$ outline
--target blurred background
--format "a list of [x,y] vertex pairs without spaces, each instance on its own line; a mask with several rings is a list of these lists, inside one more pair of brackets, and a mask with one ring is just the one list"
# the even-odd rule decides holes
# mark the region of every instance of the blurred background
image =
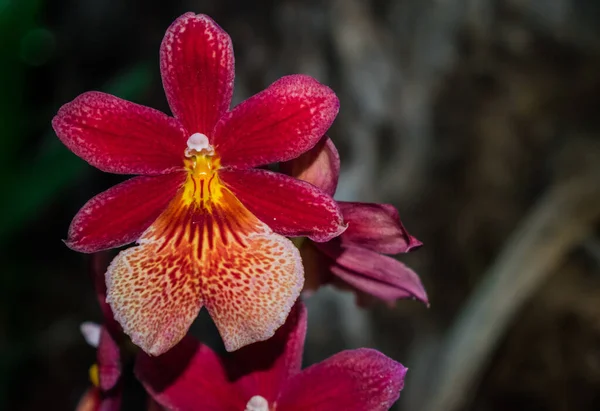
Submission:
[[209,14],[231,35],[236,53],[236,84],[234,104],[257,92],[284,74],[307,73],[332,87],[341,99],[341,112],[330,133],[341,152],[343,167],[338,199],[394,203],[409,231],[426,244],[421,250],[399,257],[419,273],[430,296],[430,309],[414,301],[400,301],[394,308],[378,305],[365,309],[356,308],[352,295],[325,288],[309,301],[310,318],[306,362],[316,362],[341,349],[371,345],[410,368],[397,411],[600,410],[600,2],[593,0],[186,0],[164,2],[81,0],[0,0],[0,174],[3,201],[0,216],[0,410],[72,410],[88,384],[88,369],[96,356],[78,332],[81,321],[101,321],[89,272],[89,257],[69,250],[63,243],[71,218],[89,198],[124,179],[95,170],[60,145],[49,124],[59,107],[86,90],[101,90],[168,112],[159,76],[158,49],[165,30],[176,17],[187,11]]

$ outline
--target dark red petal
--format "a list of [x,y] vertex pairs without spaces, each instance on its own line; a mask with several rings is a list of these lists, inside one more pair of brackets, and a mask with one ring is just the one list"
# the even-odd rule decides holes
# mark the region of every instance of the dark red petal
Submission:
[[310,150],[295,159],[280,164],[280,171],[286,174],[314,185],[333,197],[335,193],[338,182],[340,167],[340,160],[338,152],[331,139],[324,135],[323,138]]
[[97,354],[98,367],[100,387],[102,391],[109,391],[116,387],[121,375],[121,368],[120,351],[119,347],[106,328],[103,327],[101,331],[99,344]]
[[106,300],[107,294],[105,275],[108,267],[115,254],[107,251],[96,253],[91,256],[91,273],[97,298],[103,315],[103,326],[109,333],[114,340],[118,343],[122,342],[124,335],[121,327],[115,319],[112,310]]
[[120,246],[135,241],[152,223],[166,207],[185,180],[185,173],[178,172],[159,176],[145,176],[135,177],[109,189],[88,201],[77,214],[70,225],[68,237],[66,244],[74,250],[89,253]]
[[168,29],[162,42],[160,54],[163,84],[170,107],[175,117],[181,121],[190,134],[199,132],[211,137],[215,124],[228,109],[232,98],[234,75],[234,58],[231,40],[227,33],[208,16],[186,13],[173,22]]
[[235,383],[237,391],[241,393],[246,403],[255,395],[259,395],[268,400],[271,404],[276,400],[279,393],[290,378],[298,373],[301,369],[302,357],[307,325],[307,314],[306,309],[302,302],[298,301],[290,313],[284,325],[278,329],[274,336],[268,340],[249,345],[231,354],[227,359],[228,374]]
[[356,411],[381,411],[388,410],[399,397],[404,384],[404,379],[407,369],[399,363],[387,357],[376,350],[363,348],[341,352],[320,363],[307,368],[290,381],[286,389],[281,395],[277,405],[277,411],[329,411],[333,410]]
[[246,403],[242,397],[234,388],[219,357],[209,347],[200,344],[191,337],[186,337],[181,342],[161,356],[152,357],[140,352],[135,367],[135,373],[150,395],[159,403],[169,409],[175,409],[183,411],[209,411],[244,410]]
[[87,92],[61,107],[51,123],[60,140],[74,153],[92,165],[103,171],[121,174],[163,174],[182,167],[182,161],[188,135],[177,120],[153,109],[126,101],[111,95],[99,92]]
[[357,245],[380,253],[389,254],[405,253],[421,246],[421,242],[410,235],[401,223],[397,210],[391,204],[385,204],[350,202],[339,202],[339,206],[342,211],[344,221],[348,224],[348,228],[340,237],[343,245]]
[[417,274],[396,259],[356,246],[344,247],[338,247],[335,243],[317,244],[318,248],[331,258],[332,262],[329,268],[334,275],[353,287],[388,302],[393,302],[398,299],[415,298],[428,305],[426,292]]
[[225,184],[244,205],[257,217],[277,233],[287,236],[298,237],[305,236],[320,242],[327,241],[341,234],[345,228],[337,203],[330,197],[312,185],[282,174],[258,169],[249,170],[219,170],[219,176]]
[[266,89],[240,104],[222,118],[216,126],[212,142],[223,165],[241,168],[248,168],[293,159],[313,147],[329,128],[337,115],[339,108],[338,98],[332,90],[306,75],[293,75],[281,78]]

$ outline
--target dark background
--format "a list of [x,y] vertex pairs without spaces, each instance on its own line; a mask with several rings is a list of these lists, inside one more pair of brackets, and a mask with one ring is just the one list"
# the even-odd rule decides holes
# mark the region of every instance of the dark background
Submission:
[[593,0],[360,0],[202,1],[0,0],[0,155],[2,202],[0,217],[0,410],[71,410],[88,385],[87,372],[96,355],[79,334],[81,321],[101,320],[88,271],[89,257],[69,250],[63,243],[70,220],[89,198],[123,179],[91,168],[61,145],[49,125],[59,106],[87,90],[102,90],[168,112],[159,76],[158,49],[165,30],[176,17],[187,11],[209,14],[231,35],[236,53],[236,104],[287,73],[307,73],[332,87],[341,99],[341,112],[330,133],[341,152],[343,167],[338,199],[389,202],[398,207],[406,227],[426,245],[413,254],[401,257],[420,274],[431,298],[430,309],[411,301],[400,301],[393,310],[381,305],[366,310],[356,309],[351,295],[323,289],[309,303],[310,314],[307,362],[318,361],[344,348],[374,346],[410,368],[398,409],[415,411],[600,410],[600,115],[600,3]]

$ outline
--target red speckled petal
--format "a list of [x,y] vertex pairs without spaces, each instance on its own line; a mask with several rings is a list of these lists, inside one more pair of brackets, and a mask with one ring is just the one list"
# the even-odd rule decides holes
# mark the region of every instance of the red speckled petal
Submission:
[[320,363],[307,368],[290,381],[281,395],[276,407],[277,411],[329,411],[333,410],[356,411],[387,411],[399,397],[404,384],[404,379],[407,369],[399,363],[372,349],[358,349],[341,352]]
[[380,253],[389,254],[405,253],[420,247],[422,243],[414,237],[410,235],[401,223],[398,212],[392,205],[388,204],[349,202],[338,202],[345,221],[348,225],[348,229],[341,235],[340,239],[344,245],[354,245],[366,248]]
[[330,137],[324,136],[313,148],[295,159],[280,164],[280,171],[286,174],[314,185],[333,197],[335,193],[338,182],[340,167],[340,160],[338,152]]
[[208,347],[188,336],[170,350],[161,356],[153,357],[143,354],[139,355],[135,365],[135,374],[146,390],[158,403],[170,410],[193,411],[223,411],[227,410],[244,411],[246,403],[229,379],[221,359]]
[[298,237],[305,236],[319,242],[327,241],[341,234],[346,228],[336,202],[329,196],[312,185],[280,173],[275,173],[265,170],[253,169],[251,170],[220,170],[219,174],[223,181],[246,207],[263,222],[267,224],[276,232],[285,236]]
[[61,107],[51,123],[58,137],[70,150],[93,166],[103,171],[120,174],[134,174],[151,175],[168,173],[181,167],[188,134],[177,120],[153,109],[126,101],[111,95],[99,92],[87,92]]
[[284,322],[302,287],[303,281],[303,270],[299,252],[288,239],[275,234],[248,211],[228,190],[217,183],[216,193],[211,194],[219,200],[208,204],[194,202],[193,198],[206,186],[191,176],[180,193],[163,214],[143,235],[139,241],[140,245],[121,252],[110,266],[107,275],[108,299],[116,318],[133,341],[149,354],[156,355],[162,354],[182,339],[204,303],[219,330],[227,350],[232,351],[251,343],[269,338]]
[[311,77],[303,75],[293,75],[281,78],[266,89],[240,104],[222,118],[216,126],[212,142],[224,165],[239,168],[248,168],[293,159],[313,147],[331,126],[339,110],[339,101],[334,92]]
[[145,231],[167,206],[185,180],[185,173],[178,172],[160,176],[142,176],[133,178],[111,188],[88,201],[77,214],[71,223],[66,244],[74,250],[89,253],[116,247],[133,242]]
[[175,117],[179,119],[191,134],[199,132],[211,137],[215,124],[228,109],[232,98],[234,77],[234,58],[231,40],[227,33],[223,30],[208,16],[186,13],[173,22],[166,33],[161,46],[161,71],[164,87],[170,107]]

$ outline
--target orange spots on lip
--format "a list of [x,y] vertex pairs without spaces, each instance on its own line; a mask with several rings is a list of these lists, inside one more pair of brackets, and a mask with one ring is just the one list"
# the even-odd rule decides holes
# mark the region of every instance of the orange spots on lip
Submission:
[[269,338],[284,321],[303,285],[303,270],[299,253],[291,241],[275,233],[246,209],[220,181],[217,172],[218,160],[213,157],[194,156],[187,165],[189,172],[186,181],[166,210],[140,238],[139,245],[121,252],[110,266],[107,274],[108,300],[118,320],[134,342],[150,354],[158,355],[166,351],[183,338],[201,307],[205,305],[216,324],[228,350],[234,350],[250,343]]

